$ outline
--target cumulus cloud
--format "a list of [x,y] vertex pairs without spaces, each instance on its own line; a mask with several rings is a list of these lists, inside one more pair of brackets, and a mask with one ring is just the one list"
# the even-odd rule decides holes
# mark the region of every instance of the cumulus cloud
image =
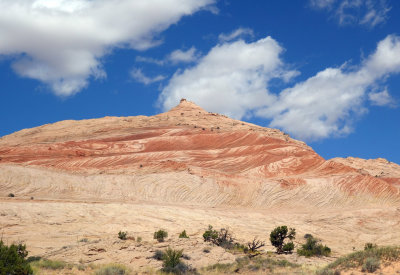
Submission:
[[158,75],[154,77],[150,77],[145,75],[140,68],[133,68],[130,73],[131,77],[138,82],[142,83],[146,85],[147,85],[164,80],[165,78],[166,77],[162,75]]
[[350,24],[358,24],[373,27],[386,21],[390,8],[386,0],[310,0],[311,6],[317,9],[325,9],[331,11],[337,19],[339,24],[343,25]]
[[234,40],[238,38],[239,37],[248,36],[253,37],[254,35],[254,33],[252,29],[248,28],[239,28],[227,34],[220,34],[218,37],[219,41],[221,42],[225,42]]
[[211,111],[221,112],[235,118],[240,118],[252,115],[250,114],[256,110],[275,101],[275,96],[269,93],[266,87],[268,82],[274,78],[288,79],[297,73],[285,69],[280,58],[283,49],[275,40],[270,37],[266,37],[253,43],[247,43],[242,40],[217,45],[205,56],[201,58],[196,66],[185,70],[176,72],[168,84],[163,90],[160,96],[160,102],[165,110],[174,106],[182,98],[186,98],[191,100]]
[[124,47],[141,50],[158,45],[162,42],[155,39],[156,35],[178,21],[183,16],[192,14],[200,9],[210,7],[215,0],[149,0],[143,1],[117,0],[3,0],[0,3],[0,55],[12,56],[14,60],[13,68],[20,76],[36,79],[48,85],[58,95],[67,96],[78,92],[88,85],[89,77],[102,78],[106,76],[101,61],[102,57],[117,47]]
[[305,80],[276,94],[269,92],[269,83],[272,78],[278,78],[285,79],[285,75],[296,76],[296,71],[285,70],[285,66],[280,57],[283,48],[273,39],[268,37],[253,43],[246,43],[241,40],[216,46],[207,55],[200,59],[197,65],[182,72],[178,70],[163,90],[159,99],[164,109],[169,109],[178,103],[180,98],[186,98],[195,102],[210,111],[223,113],[238,119],[254,116],[269,119],[271,127],[278,127],[304,140],[315,140],[335,136],[346,135],[352,131],[355,120],[367,111],[367,94],[372,104],[386,105],[390,97],[387,91],[379,93],[371,93],[371,89],[376,89],[389,75],[400,72],[400,37],[390,35],[378,43],[377,49],[356,68],[349,68],[345,65],[338,68],[328,68]]

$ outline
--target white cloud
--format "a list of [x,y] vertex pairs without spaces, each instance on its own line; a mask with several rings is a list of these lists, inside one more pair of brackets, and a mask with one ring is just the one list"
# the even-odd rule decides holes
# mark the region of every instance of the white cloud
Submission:
[[400,72],[400,38],[396,36],[389,36],[379,42],[376,51],[372,54],[355,70],[346,70],[346,67],[336,68],[328,68],[303,82],[281,92],[276,102],[272,105],[268,106],[257,115],[272,118],[271,126],[281,128],[302,139],[311,140],[319,139],[337,135],[345,135],[352,131],[355,120],[367,111],[365,101],[365,95],[372,87],[378,85],[380,81],[390,74]]
[[139,56],[136,57],[136,62],[138,62],[154,64],[161,66],[168,64],[173,64],[175,65],[179,63],[191,63],[196,61],[200,56],[200,54],[195,47],[191,47],[191,48],[185,51],[180,49],[174,51],[169,54],[162,59],[156,59],[151,57]]
[[286,78],[296,75],[292,72],[285,70],[279,56],[283,50],[277,42],[269,36],[252,43],[246,43],[242,40],[218,45],[211,49],[208,54],[200,59],[197,65],[182,72],[178,71],[172,78],[169,83],[163,90],[159,99],[165,111],[178,103],[181,98],[186,98],[193,101],[211,111],[218,111],[235,118],[241,118],[245,116],[251,116],[252,112],[274,101],[275,96],[269,93],[266,87],[268,82],[273,78]]
[[227,34],[220,34],[218,37],[219,41],[222,42],[226,42],[234,40],[239,37],[248,36],[253,37],[254,35],[254,33],[252,29],[248,28],[239,28]]
[[394,100],[390,94],[388,93],[387,89],[382,90],[384,91],[378,92],[372,92],[368,94],[368,97],[372,104],[372,105],[381,106],[388,106],[393,107],[396,105]]
[[164,80],[165,78],[166,77],[162,75],[158,75],[154,77],[150,77],[145,75],[140,68],[133,68],[130,73],[131,77],[138,82],[142,83],[146,85],[147,85]]
[[14,70],[22,76],[36,79],[48,85],[58,95],[67,96],[78,92],[83,88],[87,86],[89,77],[99,78],[107,76],[102,67],[101,58],[117,47],[125,47],[141,50],[160,44],[160,40],[153,40],[156,35],[178,21],[183,16],[192,14],[200,9],[208,7],[215,0],[149,0],[143,1],[119,0],[3,0],[0,3],[0,55],[11,55],[15,60],[13,66]]
[[311,6],[317,9],[324,9],[332,11],[334,16],[337,18],[339,24],[343,25],[350,24],[356,24],[365,25],[370,27],[374,27],[379,24],[384,23],[387,19],[387,15],[390,10],[390,8],[386,0],[310,0]]
[[141,56],[137,56],[136,58],[136,62],[148,63],[155,64],[161,66],[165,64],[165,61],[163,60],[156,59],[154,58]]
[[[269,92],[268,87],[270,79],[278,77],[284,79],[286,75],[297,74],[290,71],[284,70],[284,65],[280,57],[282,49],[275,40],[269,37],[248,44],[241,40],[216,46],[192,68],[176,73],[164,89],[159,99],[164,109],[168,109],[177,104],[180,98],[186,98],[193,101],[210,111],[223,113],[238,119],[245,117],[257,116],[271,120],[270,126],[280,128],[298,138],[312,140],[347,134],[352,131],[355,120],[367,111],[366,98],[367,93],[374,89],[391,74],[400,72],[400,38],[392,35],[379,42],[376,51],[367,58],[355,69],[349,69],[344,65],[338,68],[327,68],[306,80],[284,90],[277,95]],[[368,97],[373,104],[387,105],[386,101],[390,96],[387,91],[379,94],[369,93]]]
[[331,8],[334,3],[337,0],[310,0],[310,3],[312,7],[321,9],[324,8]]
[[193,47],[186,51],[178,50],[173,51],[168,57],[167,59],[173,63],[188,63],[193,62],[197,60],[199,55],[195,47]]

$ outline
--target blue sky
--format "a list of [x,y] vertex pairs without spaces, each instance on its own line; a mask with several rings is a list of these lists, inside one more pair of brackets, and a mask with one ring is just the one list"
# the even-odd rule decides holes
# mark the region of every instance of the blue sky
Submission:
[[19,130],[67,119],[79,119],[118,116],[153,115],[169,109],[183,97],[193,101],[207,110],[226,114],[232,117],[268,127],[279,128],[294,137],[305,141],[325,158],[352,156],[366,158],[383,157],[400,164],[400,2],[392,0],[309,0],[305,1],[173,0],[153,0],[143,1],[121,0],[0,0],[0,111],[1,118],[0,137]]

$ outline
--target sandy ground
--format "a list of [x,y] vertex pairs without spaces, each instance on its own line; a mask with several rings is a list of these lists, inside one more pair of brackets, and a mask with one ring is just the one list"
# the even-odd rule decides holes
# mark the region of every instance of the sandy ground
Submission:
[[[210,223],[216,228],[229,228],[239,242],[245,243],[255,236],[267,242],[265,250],[272,251],[273,247],[269,245],[268,239],[270,231],[277,225],[287,225],[297,229],[297,245],[304,241],[303,237],[305,233],[310,233],[332,248],[333,254],[329,259],[312,260],[292,255],[290,260],[296,262],[323,265],[341,255],[351,252],[355,249],[362,249],[366,242],[372,242],[381,245],[391,245],[400,243],[400,207],[353,209],[280,209],[276,208],[266,209],[204,208],[185,206],[149,204],[151,203],[86,202],[82,201],[26,200],[15,198],[1,198],[0,203],[0,225],[2,237],[6,243],[17,242],[25,242],[31,256],[38,256],[54,259],[60,259],[71,263],[98,264],[114,262],[124,264],[136,271],[151,267],[157,269],[162,265],[151,257],[156,249],[164,249],[169,246],[181,249],[191,258],[186,261],[194,267],[201,267],[216,263],[227,263],[235,261],[235,256],[218,247],[212,247],[202,241],[202,234]],[[153,240],[153,232],[161,228],[169,232],[168,239],[163,244]],[[133,240],[122,241],[117,238],[118,231],[128,231],[128,236],[142,237],[141,243]],[[189,239],[179,239],[178,234],[185,229],[190,237]],[[209,253],[204,252],[204,248],[211,248]]]

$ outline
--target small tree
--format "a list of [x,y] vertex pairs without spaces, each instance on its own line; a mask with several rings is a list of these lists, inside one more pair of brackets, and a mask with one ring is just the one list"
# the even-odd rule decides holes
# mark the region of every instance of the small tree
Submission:
[[156,239],[160,242],[163,242],[166,237],[168,237],[168,233],[166,231],[159,229],[161,230],[159,230],[155,232],[154,233],[154,239]]
[[0,241],[0,274],[13,274],[28,275],[33,274],[32,270],[26,259],[28,253],[26,250],[26,246],[21,244],[16,245],[14,244],[8,247],[9,246],[4,245],[3,241]]
[[[285,253],[289,253],[294,249],[294,245],[292,241],[295,237],[296,233],[294,228],[291,228],[288,230],[287,226],[279,226],[274,229],[270,234],[270,241],[273,246],[277,248],[277,252],[278,254]],[[287,239],[291,240],[290,241],[285,243],[286,238]]]

